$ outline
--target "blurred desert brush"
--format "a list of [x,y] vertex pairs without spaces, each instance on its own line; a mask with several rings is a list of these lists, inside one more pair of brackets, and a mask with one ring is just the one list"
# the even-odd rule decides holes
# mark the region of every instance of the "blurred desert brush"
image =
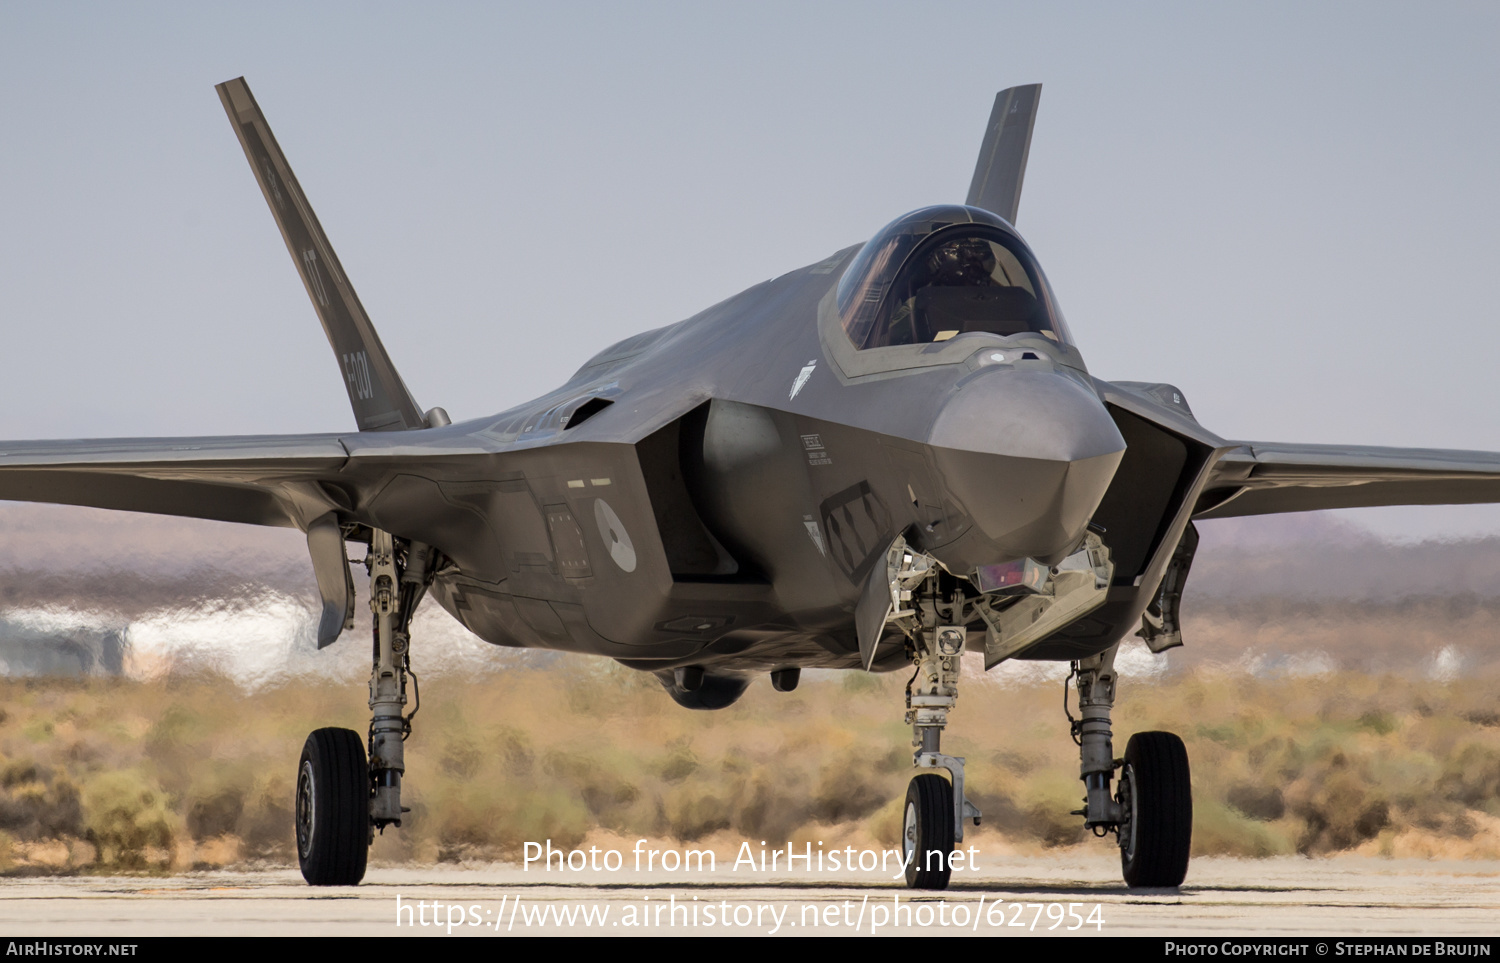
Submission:
[[[548,668],[424,679],[424,705],[408,748],[407,800],[413,810],[404,827],[377,839],[375,860],[447,861],[515,858],[527,839],[573,847],[594,831],[683,841],[815,839],[894,843],[910,762],[909,729],[900,722],[904,678],[810,672],[797,692],[781,695],[759,681],[735,707],[711,714],[676,707],[651,677],[601,662],[565,659]],[[1500,724],[1487,679],[1438,680],[1350,672],[1266,679],[1239,672],[1203,669],[1152,683],[1127,679],[1116,714],[1117,752],[1134,730],[1168,729],[1183,735],[1192,758],[1197,853],[1257,856],[1358,851],[1375,854],[1500,857]],[[198,675],[148,682],[113,679],[0,681],[0,872],[159,872],[257,862],[291,864],[293,769],[307,731],[330,724],[362,730],[367,716],[359,688],[305,680],[248,693],[218,676]],[[975,844],[1013,852],[1037,852],[1086,842],[1080,819],[1068,815],[1083,795],[1058,683],[1027,684],[974,678],[964,689],[944,749],[969,759],[969,792],[986,815]]]

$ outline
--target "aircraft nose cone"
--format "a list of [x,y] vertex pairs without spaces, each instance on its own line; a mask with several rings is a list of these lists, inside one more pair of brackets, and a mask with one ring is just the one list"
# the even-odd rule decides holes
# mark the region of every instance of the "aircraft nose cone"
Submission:
[[997,552],[1009,557],[1033,557],[1051,563],[1076,545],[1112,479],[1127,444],[1097,394],[1073,378],[1047,369],[996,369],[982,373],[956,391],[935,420],[928,440],[946,488]]

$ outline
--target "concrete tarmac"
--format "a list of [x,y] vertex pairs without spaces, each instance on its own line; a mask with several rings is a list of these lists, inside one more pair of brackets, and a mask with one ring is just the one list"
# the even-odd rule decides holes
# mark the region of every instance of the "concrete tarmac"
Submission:
[[879,873],[736,873],[722,861],[714,871],[675,873],[528,871],[517,865],[372,867],[361,887],[309,888],[295,869],[208,872],[167,877],[85,877],[0,880],[0,940],[41,936],[290,936],[387,935],[448,939],[461,936],[794,935],[1112,936],[1500,937],[1500,862],[1392,860],[1349,857],[1325,859],[1197,859],[1180,891],[1129,891],[1119,882],[1117,857],[1075,855],[995,859],[978,872],[958,872],[946,893],[913,893]]

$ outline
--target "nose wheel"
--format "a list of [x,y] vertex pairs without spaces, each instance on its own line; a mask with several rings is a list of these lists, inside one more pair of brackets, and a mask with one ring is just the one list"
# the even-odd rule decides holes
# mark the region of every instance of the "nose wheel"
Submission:
[[295,816],[299,865],[306,881],[313,885],[358,885],[365,873],[370,839],[370,783],[363,742],[358,734],[348,729],[326,728],[313,731],[306,740],[299,764]]
[[936,773],[923,773],[914,777],[909,784],[906,799],[903,832],[903,857],[906,867],[905,873],[908,886],[915,889],[941,890],[946,888],[950,880],[951,858],[955,838],[953,785]]

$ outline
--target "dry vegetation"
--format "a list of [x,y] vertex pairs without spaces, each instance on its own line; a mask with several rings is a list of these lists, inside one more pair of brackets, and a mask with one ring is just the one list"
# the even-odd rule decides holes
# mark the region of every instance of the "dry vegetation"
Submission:
[[[892,841],[909,765],[909,732],[898,716],[903,678],[828,673],[785,695],[758,682],[739,705],[718,713],[689,712],[673,706],[653,679],[599,662],[580,660],[463,680],[452,676],[430,680],[409,752],[409,824],[377,841],[377,860],[511,859],[529,838],[574,845],[593,831],[710,842],[732,838]],[[1116,732],[1166,728],[1183,734],[1193,760],[1196,852],[1253,855],[1359,850],[1372,854],[1500,857],[1500,723],[1491,683],[1350,672],[1273,679],[1201,667],[1165,681],[1125,685]],[[151,683],[105,678],[0,681],[0,868],[9,873],[177,870],[258,861],[291,863],[291,800],[295,760],[308,730],[328,724],[362,728],[365,714],[356,686],[303,682],[247,693],[215,676],[177,676]],[[1032,851],[1084,842],[1078,819],[1068,816],[1082,794],[1057,684],[1002,684],[977,678],[966,686],[945,749],[969,757],[971,791],[987,818],[975,841],[997,850]]]

